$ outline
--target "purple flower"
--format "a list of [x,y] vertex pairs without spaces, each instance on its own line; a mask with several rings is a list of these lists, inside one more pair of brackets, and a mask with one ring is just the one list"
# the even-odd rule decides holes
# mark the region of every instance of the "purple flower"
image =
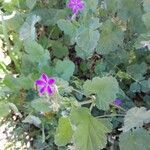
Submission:
[[46,92],[50,95],[54,93],[54,89],[55,79],[47,76],[47,75],[43,73],[40,78],[40,79],[35,81],[36,84],[39,88],[39,93],[42,94],[46,93]]
[[113,103],[114,105],[119,106],[122,104],[122,100],[117,98],[113,101]]
[[78,12],[83,10],[84,8],[84,2],[81,0],[70,0],[68,4],[67,5],[68,8],[72,9],[72,11],[76,16],[78,13]]

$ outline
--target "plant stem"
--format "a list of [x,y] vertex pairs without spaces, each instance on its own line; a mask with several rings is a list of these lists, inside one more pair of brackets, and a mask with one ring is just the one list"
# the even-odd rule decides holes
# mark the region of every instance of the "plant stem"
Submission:
[[112,117],[124,117],[126,115],[124,114],[112,114],[110,115],[106,115],[98,116],[95,118],[99,118]]
[[92,98],[91,100],[80,102],[78,102],[80,105],[89,104],[94,102]]
[[87,96],[85,94],[76,89],[72,88],[72,90],[82,95]]

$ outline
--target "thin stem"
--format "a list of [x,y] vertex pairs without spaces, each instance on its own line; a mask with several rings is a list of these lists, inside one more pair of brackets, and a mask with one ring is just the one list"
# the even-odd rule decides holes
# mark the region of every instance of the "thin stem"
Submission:
[[81,105],[88,104],[95,102],[94,101],[92,98],[91,100],[81,102],[77,102]]
[[44,128],[44,124],[42,124],[42,143],[46,142],[45,141],[45,133]]
[[110,115],[106,115],[98,116],[95,118],[99,118],[112,117],[124,117],[126,115],[124,114],[112,114]]
[[87,96],[85,94],[76,89],[72,88],[72,90],[82,95]]
[[90,113],[95,105],[94,101],[93,101],[90,107]]
[[76,19],[76,14],[73,14],[71,18],[72,21]]

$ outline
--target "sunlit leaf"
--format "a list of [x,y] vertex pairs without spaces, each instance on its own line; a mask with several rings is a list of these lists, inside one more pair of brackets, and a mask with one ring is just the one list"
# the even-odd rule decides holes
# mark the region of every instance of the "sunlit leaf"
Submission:
[[[81,150],[95,150],[104,148],[106,146],[107,140],[106,134],[111,131],[111,127],[110,123],[105,120],[101,119],[99,120],[90,115],[90,111],[86,108],[79,108],[77,109],[73,109],[71,113],[71,120],[75,127],[74,134],[73,133],[73,138],[75,145],[76,149]],[[82,136],[82,141],[81,139]]]
[[124,133],[125,132],[129,131],[129,130],[134,128],[137,127],[137,128],[142,127],[144,123],[149,123],[150,121],[150,109],[148,112],[145,107],[137,108],[139,107],[134,107],[128,110],[126,115],[124,119],[124,125],[122,129]]
[[64,146],[71,141],[73,133],[73,131],[69,118],[65,117],[61,117],[59,120],[57,129],[56,130],[55,139],[55,143],[59,146]]

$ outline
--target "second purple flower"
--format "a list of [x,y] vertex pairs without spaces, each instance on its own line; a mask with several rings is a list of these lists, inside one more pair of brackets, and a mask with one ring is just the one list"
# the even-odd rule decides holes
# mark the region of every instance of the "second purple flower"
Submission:
[[84,8],[84,4],[83,0],[70,0],[68,4],[67,5],[68,8],[72,9],[73,14],[77,15],[80,10],[81,12]]

